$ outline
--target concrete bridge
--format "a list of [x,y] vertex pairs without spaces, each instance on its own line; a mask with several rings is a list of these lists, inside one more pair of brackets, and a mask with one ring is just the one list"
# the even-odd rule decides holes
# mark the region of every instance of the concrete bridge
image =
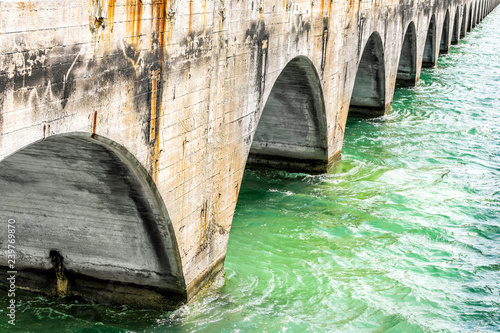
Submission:
[[229,233],[243,173],[247,163],[317,173],[325,172],[340,158],[347,116],[377,117],[390,108],[396,83],[414,86],[423,66],[435,66],[439,55],[448,51],[498,5],[500,0],[244,0],[93,0],[89,1],[39,0],[7,0],[0,3],[0,207],[2,253],[0,259],[4,274],[9,268],[7,223],[15,224],[15,266],[18,286],[59,295],[83,295],[102,302],[124,302],[139,306],[171,306],[187,300],[222,271]]

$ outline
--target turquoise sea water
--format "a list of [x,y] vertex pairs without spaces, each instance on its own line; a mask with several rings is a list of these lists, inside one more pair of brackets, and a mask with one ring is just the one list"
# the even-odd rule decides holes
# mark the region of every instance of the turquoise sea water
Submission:
[[[174,312],[136,311],[127,308],[59,301],[25,292],[18,295],[17,331],[29,332],[272,332],[500,332],[500,46],[500,10],[496,9],[447,55],[441,56],[437,68],[423,70],[420,82],[412,89],[396,89],[392,111],[386,116],[372,120],[348,120],[342,161],[330,174],[315,176],[274,171],[247,171],[241,189],[228,247],[225,283],[217,289],[205,291],[198,299]],[[0,332],[10,328],[3,318],[0,322]],[[0,295],[3,305],[8,300],[3,290]],[[0,315],[6,318],[3,306]]]

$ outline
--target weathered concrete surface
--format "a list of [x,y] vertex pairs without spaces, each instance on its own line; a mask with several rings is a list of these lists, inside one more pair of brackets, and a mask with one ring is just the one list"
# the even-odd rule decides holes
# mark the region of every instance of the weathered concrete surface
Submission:
[[[49,270],[52,275],[40,289],[53,288],[58,276],[66,275],[68,292],[84,293],[96,298],[89,285],[113,292],[136,295],[141,286],[150,291],[142,303],[159,302],[169,293],[184,300],[190,298],[202,285],[222,270],[232,218],[247,157],[254,163],[323,173],[340,155],[348,113],[366,117],[382,115],[390,107],[396,82],[412,85],[418,80],[422,66],[435,66],[440,52],[445,52],[497,5],[499,0],[404,1],[256,0],[149,1],[145,0],[37,1],[1,1],[0,6],[0,193],[10,193],[1,200],[0,219],[16,218],[20,226],[19,264],[29,283],[32,271]],[[5,228],[0,228],[0,242],[6,240]],[[0,265],[6,266],[5,252],[1,253]],[[51,213],[44,216],[42,206]]]

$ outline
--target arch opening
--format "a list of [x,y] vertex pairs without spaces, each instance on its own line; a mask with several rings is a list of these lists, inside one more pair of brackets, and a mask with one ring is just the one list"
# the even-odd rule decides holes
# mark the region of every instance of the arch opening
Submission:
[[464,38],[466,36],[467,28],[467,7],[468,6],[464,5],[464,8],[462,16],[462,22],[461,27],[460,38]]
[[457,8],[455,12],[455,16],[453,26],[451,42],[452,45],[457,45],[459,42],[460,34],[459,15],[460,11],[458,7]]
[[443,26],[441,37],[440,46],[440,54],[444,54],[449,52],[450,38],[450,15],[448,10],[447,10],[444,21]]
[[416,57],[417,53],[416,40],[416,31],[414,23],[411,21],[407,28],[402,46],[401,53],[398,65],[397,77],[396,82],[401,85],[406,86],[414,86],[416,83]]
[[[172,225],[163,202],[152,180],[136,159],[122,147],[104,138],[89,134],[76,133],[69,135],[53,136],[32,144],[11,155],[0,162],[0,188],[5,189],[0,197],[0,206],[3,214],[17,220],[16,230],[23,238],[16,248],[18,255],[24,258],[17,267],[20,286],[33,291],[60,296],[78,295],[99,302],[125,304],[141,307],[174,307],[186,300],[186,290],[178,248]],[[0,258],[0,266],[7,266],[7,258],[3,254]]]
[[478,6],[477,12],[476,19],[477,24],[479,24],[481,20],[481,14],[480,14],[482,9],[482,5],[479,1]]
[[369,118],[381,116],[385,114],[385,69],[383,44],[379,34],[375,31],[367,41],[359,63],[351,98],[348,117],[354,117]]
[[473,5],[471,4],[469,12],[469,18],[468,23],[467,32],[471,32],[472,28],[473,20]]
[[477,2],[476,2],[473,7],[473,10],[471,14],[471,22],[472,28],[475,28],[477,24],[477,20],[476,18],[477,16],[478,6]]
[[435,66],[436,62],[436,31],[435,16],[433,15],[430,21],[427,34],[422,61],[422,67],[431,67]]
[[306,56],[298,56],[290,61],[279,75],[266,102],[255,133],[248,158],[248,165],[253,166],[264,166],[281,169],[296,170],[311,172],[326,172],[329,167],[327,144],[326,117],[322,89],[319,77],[313,64]]

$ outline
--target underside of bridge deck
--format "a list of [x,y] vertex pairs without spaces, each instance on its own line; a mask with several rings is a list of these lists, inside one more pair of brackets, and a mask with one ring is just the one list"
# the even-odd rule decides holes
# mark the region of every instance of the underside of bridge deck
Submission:
[[266,103],[255,134],[248,159],[250,165],[311,172],[326,172],[328,168],[326,118],[322,90],[318,75],[311,61],[307,57],[299,56],[292,60],[283,70],[273,86],[271,93]]

